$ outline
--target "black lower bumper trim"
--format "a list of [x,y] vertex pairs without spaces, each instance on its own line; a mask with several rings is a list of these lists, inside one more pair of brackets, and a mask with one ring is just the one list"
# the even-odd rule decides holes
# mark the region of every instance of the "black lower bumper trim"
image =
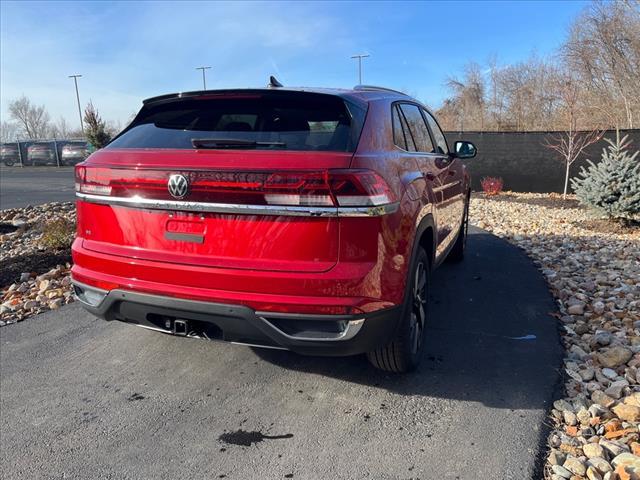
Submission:
[[[106,294],[98,306],[93,306],[84,301],[80,302],[87,311],[106,320],[116,320],[170,333],[182,334],[187,328],[187,335],[264,347],[281,348],[308,355],[344,356],[358,354],[373,350],[387,343],[395,333],[400,313],[399,307],[358,315],[299,315],[264,312],[257,313],[250,307],[175,298],[122,290],[113,290]],[[357,326],[357,334],[341,336],[336,329]],[[304,336],[296,337],[294,321],[300,319],[300,331],[304,331]],[[287,329],[279,329],[283,321],[287,322]],[[90,288],[78,283],[77,289]],[[327,338],[321,338],[326,332]],[[313,333],[316,322],[318,326]]]

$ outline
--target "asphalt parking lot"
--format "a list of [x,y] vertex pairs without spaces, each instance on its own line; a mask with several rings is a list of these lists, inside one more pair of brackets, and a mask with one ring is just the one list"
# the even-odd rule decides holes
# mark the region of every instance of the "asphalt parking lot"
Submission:
[[546,433],[542,425],[559,379],[561,351],[554,319],[548,314],[556,308],[541,277],[522,251],[475,228],[470,236],[468,258],[461,264],[446,264],[434,274],[431,317],[424,361],[416,373],[397,376],[376,371],[362,358],[319,358],[169,336],[123,324],[95,320],[76,304],[0,329],[0,464],[4,479],[32,478],[301,479],[523,479],[538,478],[540,451]]
[[74,201],[74,172],[73,167],[11,167],[1,166],[0,171],[0,209],[19,208],[29,205],[37,205],[50,202],[61,202]]

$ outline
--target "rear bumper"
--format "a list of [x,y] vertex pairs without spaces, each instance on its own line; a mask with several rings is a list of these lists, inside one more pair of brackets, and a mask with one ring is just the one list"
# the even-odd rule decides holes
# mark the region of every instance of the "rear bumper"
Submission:
[[108,320],[117,320],[164,332],[225,341],[256,346],[290,350],[300,354],[336,356],[353,355],[373,350],[387,343],[394,334],[400,314],[398,307],[381,310],[372,313],[353,315],[323,315],[285,314],[273,312],[260,312],[246,306],[216,303],[162,296],[119,289],[105,291],[74,281],[77,297],[85,309],[98,317]]
[[149,260],[128,256],[111,255],[86,249],[81,238],[77,237],[72,246],[73,266],[71,274],[74,280],[91,286],[108,290],[120,289],[162,296],[208,302],[246,306],[256,311],[287,312],[310,314],[357,314],[391,308],[399,304],[380,284],[382,276],[372,263],[339,262],[328,272],[287,272],[210,267]]

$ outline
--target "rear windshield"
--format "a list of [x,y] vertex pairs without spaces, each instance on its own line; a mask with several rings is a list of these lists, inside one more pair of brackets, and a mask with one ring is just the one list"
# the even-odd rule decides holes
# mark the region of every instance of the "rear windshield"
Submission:
[[363,108],[332,95],[297,92],[263,92],[252,94],[214,94],[196,98],[185,98],[147,105],[143,108],[130,126],[106,148],[151,148],[184,149],[202,148],[213,149],[246,148],[255,149],[352,152],[356,148],[366,112]]

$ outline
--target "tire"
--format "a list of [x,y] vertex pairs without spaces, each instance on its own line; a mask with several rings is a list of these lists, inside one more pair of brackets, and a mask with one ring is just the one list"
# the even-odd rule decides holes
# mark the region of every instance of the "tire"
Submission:
[[465,207],[463,219],[456,241],[454,244],[447,257],[447,260],[453,262],[459,262],[463,260],[465,251],[468,232],[469,203],[469,196],[468,198]]
[[10,160],[5,160],[4,163],[6,166],[10,167],[14,165],[14,162]]
[[424,332],[428,316],[428,301],[430,264],[429,259],[424,249],[419,247],[415,260],[411,268],[411,275],[407,286],[408,290],[405,297],[405,301],[402,311],[402,317],[395,336],[387,345],[366,354],[370,363],[380,370],[397,373],[403,373],[408,372],[416,368],[420,361],[424,342]]

